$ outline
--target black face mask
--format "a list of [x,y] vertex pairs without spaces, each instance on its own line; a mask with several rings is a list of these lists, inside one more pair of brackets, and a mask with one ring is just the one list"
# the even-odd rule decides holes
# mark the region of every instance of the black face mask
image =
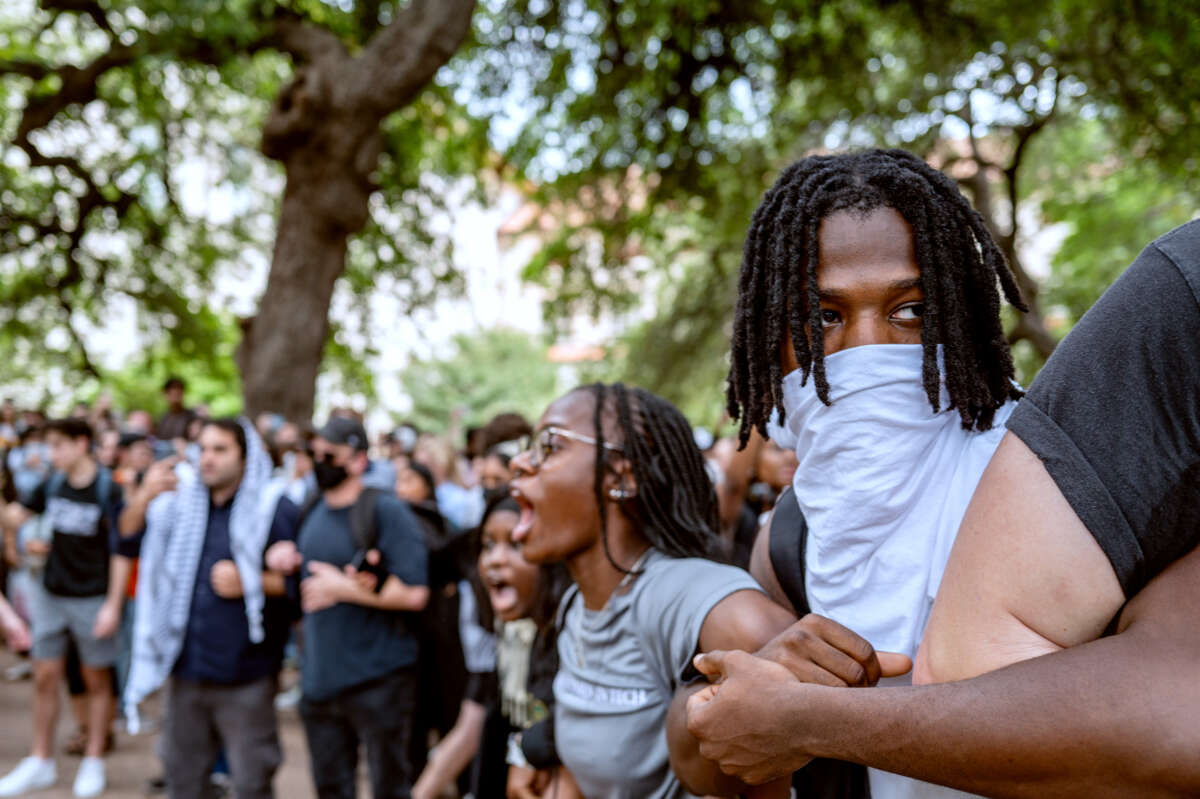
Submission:
[[485,506],[489,505],[503,497],[508,496],[510,492],[507,483],[494,488],[484,489],[483,493]]
[[349,475],[344,465],[334,465],[334,454],[326,453],[324,458],[314,463],[314,475],[319,488],[325,490],[335,488],[346,480]]

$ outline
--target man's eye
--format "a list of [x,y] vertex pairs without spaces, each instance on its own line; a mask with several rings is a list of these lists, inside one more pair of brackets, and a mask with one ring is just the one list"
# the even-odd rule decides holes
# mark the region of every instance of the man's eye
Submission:
[[830,325],[838,323],[841,319],[840,315],[837,311],[825,309],[822,309],[821,314],[821,320],[824,325]]
[[905,306],[896,310],[893,314],[893,318],[902,321],[915,321],[923,318],[924,306],[920,302],[914,304]]

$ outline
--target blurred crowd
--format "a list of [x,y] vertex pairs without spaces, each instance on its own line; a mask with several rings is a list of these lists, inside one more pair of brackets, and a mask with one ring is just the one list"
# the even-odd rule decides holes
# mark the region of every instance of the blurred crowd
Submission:
[[[553,612],[569,580],[561,567],[531,567],[511,538],[520,510],[509,496],[510,462],[531,446],[531,422],[519,412],[501,413],[479,427],[461,428],[462,408],[449,413],[445,433],[426,432],[407,422],[368,437],[359,411],[335,407],[323,425],[264,411],[252,420],[213,419],[205,407],[188,405],[185,381],[172,377],[163,386],[164,413],[114,407],[107,393],[59,418],[6,401],[0,406],[6,622],[10,645],[23,656],[5,675],[8,680],[34,679],[34,753],[0,784],[3,796],[50,785],[57,779],[53,728],[61,682],[67,684],[76,731],[61,748],[82,760],[74,782],[77,795],[97,795],[105,788],[104,755],[120,743],[115,731],[148,726],[137,714],[138,700],[162,686],[168,687],[157,747],[164,772],[147,775],[149,790],[200,796],[225,790],[265,797],[280,756],[274,714],[299,709],[312,747],[314,783],[320,796],[352,795],[357,745],[364,743],[376,796],[389,796],[388,783],[412,783],[413,796],[504,796],[520,783],[544,793],[544,768],[556,760],[549,723],[557,663]],[[718,498],[727,558],[746,568],[760,520],[792,477],[796,455],[758,436],[740,452],[734,439],[695,427],[693,434]],[[195,585],[164,587],[139,574],[147,556],[141,548],[160,496],[175,497],[160,524],[184,530],[190,522],[180,486],[196,484],[208,490],[207,531],[199,535]],[[257,641],[244,614],[233,495],[271,504],[261,577],[265,632]],[[192,593],[169,673],[139,678],[137,626],[155,623],[146,607],[172,604],[173,593]],[[388,576],[407,571],[405,586],[424,586],[427,594],[383,603]],[[188,688],[244,689],[262,683],[258,695],[187,700]],[[347,616],[307,630],[303,619],[340,602],[351,609]],[[331,496],[349,484],[343,520],[321,515]],[[349,601],[331,599],[341,579],[356,580],[365,596]],[[380,527],[363,535],[353,509],[367,504]],[[235,704],[249,711],[219,723],[210,708]],[[272,592],[270,555],[287,579]],[[150,555],[155,573],[170,571],[160,552]],[[412,713],[379,715],[380,703]],[[251,479],[256,456],[265,470]],[[318,571],[324,563],[334,563],[336,574]]]

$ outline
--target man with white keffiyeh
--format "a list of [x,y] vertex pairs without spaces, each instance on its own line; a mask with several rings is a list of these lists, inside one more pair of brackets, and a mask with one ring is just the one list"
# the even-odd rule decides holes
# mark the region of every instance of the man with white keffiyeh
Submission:
[[181,480],[175,490],[131,502],[119,519],[123,536],[145,529],[141,553],[131,669],[124,698],[128,718],[137,726],[137,704],[169,680],[170,684],[164,732],[166,774],[170,799],[197,799],[206,795],[210,770],[222,747],[227,755],[236,796],[242,799],[273,797],[272,779],[281,760],[273,698],[290,622],[298,610],[283,575],[264,570],[264,552],[270,544],[295,539],[299,510],[270,479],[272,464],[254,427],[246,420],[207,420],[199,437],[201,452],[198,479]]

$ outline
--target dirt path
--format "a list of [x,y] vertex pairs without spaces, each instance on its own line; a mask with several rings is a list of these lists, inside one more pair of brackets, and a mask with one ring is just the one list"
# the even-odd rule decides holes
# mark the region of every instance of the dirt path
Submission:
[[[106,799],[142,799],[147,796],[146,782],[161,773],[161,765],[153,752],[155,733],[132,736],[118,731],[115,751],[108,757]],[[14,682],[0,681],[0,774],[7,773],[20,759],[28,754],[32,731],[32,684],[29,680]],[[276,796],[280,799],[307,799],[313,795],[308,766],[308,753],[299,719],[295,711],[283,711],[279,716],[284,762],[275,780]],[[55,788],[27,794],[38,799],[72,799],[72,786],[79,759],[60,754],[58,760],[59,783]],[[60,715],[58,738],[60,745],[74,732],[74,724],[66,700],[64,687],[64,698]],[[0,673],[18,661],[11,653],[0,648]],[[145,717],[156,718],[157,706],[148,702]]]

